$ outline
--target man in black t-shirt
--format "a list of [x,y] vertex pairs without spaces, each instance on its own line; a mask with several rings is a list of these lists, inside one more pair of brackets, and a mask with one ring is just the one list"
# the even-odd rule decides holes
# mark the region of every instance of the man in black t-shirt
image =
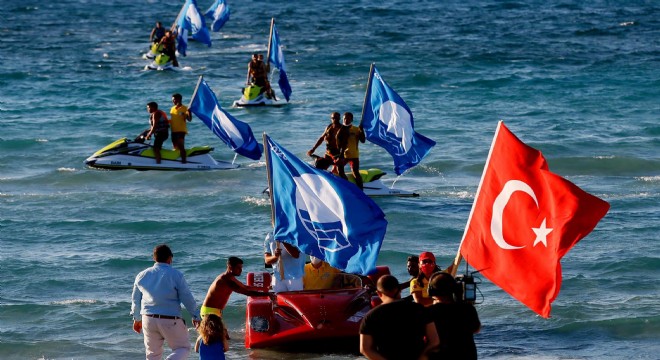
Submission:
[[417,359],[439,345],[439,340],[435,325],[426,315],[425,309],[422,305],[412,302],[401,300],[399,285],[397,279],[389,274],[380,278],[377,283],[377,292],[383,303],[370,311],[363,319],[360,328],[360,352],[369,359],[380,358],[401,360],[410,359]]
[[434,304],[427,308],[429,318],[433,321],[436,327],[440,342],[440,346],[429,355],[429,359],[477,360],[477,351],[473,336],[480,331],[481,325],[476,309],[471,303],[456,301],[458,286],[454,278],[449,273],[435,273],[429,281],[428,294],[433,298]]

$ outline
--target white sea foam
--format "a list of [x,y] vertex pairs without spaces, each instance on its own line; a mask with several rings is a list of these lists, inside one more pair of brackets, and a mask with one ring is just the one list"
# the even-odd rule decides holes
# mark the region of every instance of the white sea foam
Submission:
[[78,170],[74,168],[70,168],[62,167],[60,168],[58,168],[57,171],[64,172],[74,172]]
[[270,200],[266,197],[258,197],[246,196],[248,197],[243,197],[243,201],[249,204],[253,204],[259,206],[270,206]]
[[83,304],[95,304],[99,302],[97,300],[89,299],[68,299],[70,300],[65,300],[55,301],[50,304],[57,305],[64,305]]
[[634,179],[646,182],[656,182],[660,181],[660,176],[644,176],[640,177],[637,177]]

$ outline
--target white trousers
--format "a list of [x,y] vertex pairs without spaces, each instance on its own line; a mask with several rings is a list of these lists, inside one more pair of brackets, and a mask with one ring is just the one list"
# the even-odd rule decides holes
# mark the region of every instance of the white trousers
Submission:
[[173,352],[165,359],[172,360],[182,360],[187,359],[191,349],[190,341],[187,327],[182,319],[163,319],[150,317],[142,315],[142,329],[144,336],[144,341],[146,352],[146,360],[161,360],[163,353],[163,345],[165,340]]

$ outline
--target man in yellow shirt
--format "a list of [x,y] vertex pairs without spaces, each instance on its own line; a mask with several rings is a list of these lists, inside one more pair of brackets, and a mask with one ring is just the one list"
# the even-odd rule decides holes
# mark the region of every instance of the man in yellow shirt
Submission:
[[177,93],[172,95],[172,103],[174,104],[170,111],[171,138],[174,149],[178,149],[181,157],[181,162],[185,164],[187,162],[185,146],[185,137],[187,133],[187,126],[186,121],[191,121],[192,117],[191,114],[186,106],[182,104],[182,95]]
[[331,289],[335,284],[335,278],[341,271],[331,266],[326,262],[310,255],[311,262],[305,265],[303,281],[303,290],[316,290]]
[[363,182],[359,170],[359,147],[358,149],[359,142],[364,143],[366,139],[361,124],[359,127],[352,125],[353,119],[353,114],[349,112],[345,112],[343,116],[344,134],[345,138],[340,145],[340,150],[343,150],[343,158],[342,162],[339,166],[343,168],[346,164],[350,165],[351,172],[354,176],[356,185],[361,189],[363,189]]

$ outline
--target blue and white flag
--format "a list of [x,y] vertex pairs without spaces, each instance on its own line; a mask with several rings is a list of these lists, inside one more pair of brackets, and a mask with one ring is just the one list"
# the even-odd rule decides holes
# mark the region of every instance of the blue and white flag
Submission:
[[276,240],[292,244],[299,248],[302,252],[324,260],[334,267],[349,273],[367,275],[375,269],[377,257],[385,235],[387,224],[384,214],[375,202],[368,197],[355,185],[328,172],[316,169],[299,159],[270,138],[266,136],[265,145],[268,149],[268,168],[271,178],[271,194],[273,198],[274,224],[274,236]]
[[436,142],[414,131],[414,125],[412,112],[403,100],[382,78],[374,65],[371,86],[367,91],[362,123],[366,137],[369,141],[386,149],[394,159],[394,171],[399,175],[418,164],[429,152]]
[[206,12],[205,15],[208,18],[212,20],[211,30],[215,32],[218,32],[230,18],[230,8],[225,0],[216,0]]
[[270,41],[270,52],[268,61],[274,65],[278,69],[279,75],[278,85],[281,91],[285,97],[287,101],[289,101],[292,90],[287,76],[285,63],[282,46],[277,29],[273,22],[272,31],[272,35]]
[[195,0],[187,0],[183,6],[176,21],[177,29],[177,50],[182,56],[186,56],[188,36],[190,36],[195,40],[208,45],[210,48],[211,44],[211,38],[210,33],[206,25],[204,17],[200,13]]
[[217,136],[222,140],[233,150],[239,154],[254,160],[259,160],[263,151],[263,146],[257,142],[249,125],[234,118],[220,106],[215,95],[206,82],[202,80],[191,102],[190,111],[203,121],[213,132]]

